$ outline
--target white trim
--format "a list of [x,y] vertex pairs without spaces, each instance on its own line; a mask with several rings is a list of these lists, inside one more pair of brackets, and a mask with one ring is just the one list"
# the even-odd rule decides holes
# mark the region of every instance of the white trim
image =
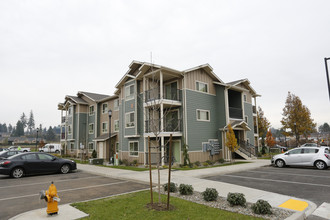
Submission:
[[184,90],[187,90],[199,93],[207,95],[216,96],[217,96],[217,95],[209,93],[202,92],[192,89],[187,88]]
[[248,119],[249,119],[248,115],[246,115],[244,116],[244,120],[248,125]]
[[[107,114],[109,109],[108,107],[109,107],[108,103],[103,103],[102,106],[102,114]],[[103,106],[106,105],[107,105],[106,111],[105,112]]]
[[[95,130],[94,125],[94,123],[90,123],[88,127],[89,134],[93,134]],[[93,125],[93,131],[91,133],[90,129],[90,125]]]
[[[134,126],[127,127],[126,116],[126,115],[131,114],[133,113],[134,115],[134,121],[135,119],[135,111],[133,111],[125,113],[125,117],[124,121],[125,125],[125,128],[134,128],[135,126],[135,121],[133,122],[134,124]],[[131,120],[130,123],[132,123]]]
[[[134,98],[134,94],[135,93],[131,94],[130,95],[128,98],[126,92],[126,88],[128,88],[132,86],[136,87],[135,84],[131,84],[129,85],[125,85],[124,87],[125,101],[133,100]],[[135,91],[135,88],[134,89]],[[130,89],[129,90],[130,92]]]
[[[95,113],[95,106],[93,105],[89,105],[89,116],[93,116]],[[91,107],[93,107],[93,112],[91,112]]]
[[[119,130],[120,125],[119,122],[119,118],[118,120],[114,120],[114,132],[119,132],[120,128]],[[116,122],[118,122],[118,130],[116,130]]]
[[[129,149],[129,156],[132,157],[139,157],[139,141],[129,141],[128,144],[129,144],[128,149],[129,147],[128,151]],[[131,151],[130,146],[131,143],[137,143],[137,151]],[[137,152],[137,155],[131,155],[131,152]]]
[[[119,100],[121,99],[118,98],[114,100],[114,111],[119,111]],[[118,106],[116,108],[115,103],[118,102]]]
[[[196,109],[196,120],[199,121],[210,122],[210,117],[211,119],[210,114],[210,110],[198,109]],[[203,112],[201,111],[205,112],[208,112],[208,120],[198,119],[198,111]]]
[[[209,84],[208,83],[196,80],[195,81],[195,91],[201,92],[204,93],[209,93]],[[206,92],[198,90],[197,89],[197,84],[196,86],[197,83],[201,83],[206,85],[207,87],[207,91]]]

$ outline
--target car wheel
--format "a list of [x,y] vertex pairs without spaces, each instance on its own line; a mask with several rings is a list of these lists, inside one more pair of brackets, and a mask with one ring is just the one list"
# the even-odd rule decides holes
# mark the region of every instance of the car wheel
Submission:
[[41,152],[45,152],[42,150],[38,151]]
[[17,167],[19,168],[14,168],[11,173],[11,176],[14,178],[20,178],[24,175],[24,171],[23,168]]
[[320,161],[316,161],[315,164],[315,166],[316,168],[321,170],[326,168],[327,166],[325,163],[325,162],[318,160]]
[[59,150],[57,150],[54,152],[58,154],[59,152]]
[[281,168],[285,166],[285,162],[283,160],[279,159],[275,162],[275,163],[277,167]]
[[70,166],[71,165],[66,164],[62,165],[62,166],[60,170],[61,173],[64,174],[68,173],[70,170]]

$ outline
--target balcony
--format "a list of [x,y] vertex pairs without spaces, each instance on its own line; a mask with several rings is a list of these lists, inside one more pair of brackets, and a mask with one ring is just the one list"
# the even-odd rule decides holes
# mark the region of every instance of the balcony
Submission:
[[[182,91],[178,89],[173,89],[170,91],[164,92],[163,97],[163,99],[168,100],[176,101],[181,102],[182,100]],[[145,91],[145,101],[146,103],[152,101],[160,100],[161,99],[160,94],[159,88],[154,88],[156,89],[150,89],[152,90]]]
[[164,120],[164,129],[161,129],[161,120],[159,119],[155,119],[153,120],[149,120],[145,121],[145,133],[151,133],[170,132],[182,132],[182,121],[183,120],[179,119],[168,121]]
[[62,117],[61,118],[61,123],[65,123],[66,121],[66,117],[64,116]]
[[232,118],[239,119],[243,119],[243,115],[242,110],[241,108],[229,107],[229,117]]
[[65,139],[65,133],[61,133],[61,138],[62,140]]

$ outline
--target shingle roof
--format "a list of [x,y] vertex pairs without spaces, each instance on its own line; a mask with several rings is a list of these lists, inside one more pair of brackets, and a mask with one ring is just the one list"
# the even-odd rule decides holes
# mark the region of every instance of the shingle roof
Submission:
[[99,94],[94,93],[86,92],[79,91],[78,93],[78,97],[80,94],[85,96],[97,102],[109,97],[110,97],[109,95]]
[[246,79],[240,79],[242,80],[238,80],[227,83],[226,84],[232,85],[236,85],[242,82],[246,81]]
[[71,99],[78,104],[87,104],[85,105],[89,104],[84,100],[79,97],[75,96],[66,96]]

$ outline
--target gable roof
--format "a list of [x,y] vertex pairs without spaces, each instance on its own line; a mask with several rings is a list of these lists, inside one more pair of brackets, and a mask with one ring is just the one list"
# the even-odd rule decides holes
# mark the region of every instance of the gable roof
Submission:
[[84,96],[90,99],[95,102],[98,102],[102,100],[111,97],[108,95],[100,94],[87,92],[79,91],[77,95],[80,99],[81,96]]
[[213,72],[213,68],[208,64],[202,64],[204,65],[200,65],[183,71],[185,73],[187,73],[195,70],[202,69],[212,77],[210,78],[212,78],[218,82],[223,83],[221,84],[225,83]]
[[225,84],[229,85],[228,86],[228,88],[230,88],[243,89],[237,86],[241,84],[243,85],[250,91],[253,97],[255,97],[260,96],[260,95],[256,93],[256,92],[250,85],[250,81],[247,79],[243,79],[239,80],[233,81]]

